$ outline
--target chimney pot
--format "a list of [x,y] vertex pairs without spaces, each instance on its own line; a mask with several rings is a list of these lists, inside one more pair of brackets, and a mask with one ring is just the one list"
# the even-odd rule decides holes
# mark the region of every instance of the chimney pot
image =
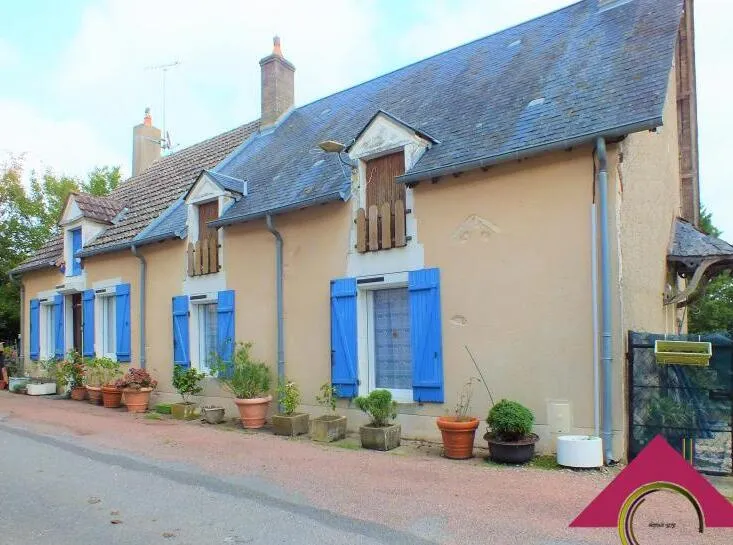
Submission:
[[152,117],[150,112],[150,108],[149,107],[145,109],[145,112],[143,124],[147,127],[152,127]]
[[261,127],[266,127],[275,123],[281,115],[290,109],[294,103],[294,74],[295,68],[282,54],[280,38],[276,35],[273,39],[273,53],[260,60],[261,72],[261,114],[260,123]]

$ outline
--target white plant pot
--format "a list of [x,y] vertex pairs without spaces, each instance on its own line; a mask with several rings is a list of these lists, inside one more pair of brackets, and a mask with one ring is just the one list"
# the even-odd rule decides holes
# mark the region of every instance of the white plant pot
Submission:
[[603,458],[602,441],[599,437],[583,435],[569,435],[557,437],[557,463],[563,466],[575,468],[594,468],[603,466]]
[[26,386],[26,393],[29,395],[47,395],[56,393],[56,383],[48,383],[36,384],[28,383]]

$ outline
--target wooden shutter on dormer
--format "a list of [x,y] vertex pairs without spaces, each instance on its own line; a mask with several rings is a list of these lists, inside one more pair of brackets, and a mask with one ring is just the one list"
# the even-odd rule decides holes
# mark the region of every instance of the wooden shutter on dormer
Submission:
[[199,230],[199,240],[204,240],[207,236],[211,236],[216,233],[216,229],[207,226],[207,223],[218,218],[218,201],[213,201],[199,205],[198,204]]
[[396,183],[394,179],[404,173],[404,153],[401,151],[396,153],[390,154],[367,161],[366,166],[366,203],[367,209],[372,205],[376,205],[379,209],[385,202],[390,204],[390,208],[394,210],[394,203],[399,200],[405,202],[405,185]]

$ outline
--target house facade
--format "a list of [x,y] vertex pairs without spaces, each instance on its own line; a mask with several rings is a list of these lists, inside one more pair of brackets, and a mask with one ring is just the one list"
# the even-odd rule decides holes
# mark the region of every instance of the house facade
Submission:
[[[695,225],[699,218],[692,22],[692,3],[673,0],[585,1],[446,52],[304,106],[293,107],[295,67],[284,58],[277,38],[271,55],[262,59],[262,114],[259,120],[162,158],[151,119],[135,128],[135,175],[107,198],[71,195],[60,223],[60,236],[13,272],[23,284],[23,351],[32,362],[61,355],[72,348],[146,368],[159,380],[158,399],[174,401],[173,364],[208,370],[213,354],[230,360],[235,342],[254,341],[254,355],[302,387],[305,412],[320,413],[314,398],[323,382],[335,385],[351,428],[365,421],[350,400],[377,388],[389,388],[399,403],[399,420],[406,438],[438,439],[434,418],[453,411],[464,384],[480,370],[494,399],[513,398],[534,410],[541,449],[551,450],[557,433],[605,434],[607,459],[623,458],[626,431],[625,356],[627,331],[676,331],[685,326],[682,310],[664,299],[686,287],[667,259],[679,220]],[[234,413],[234,404],[215,379],[207,379],[200,401],[221,403]],[[474,390],[471,413],[485,419],[491,399],[480,384]]]

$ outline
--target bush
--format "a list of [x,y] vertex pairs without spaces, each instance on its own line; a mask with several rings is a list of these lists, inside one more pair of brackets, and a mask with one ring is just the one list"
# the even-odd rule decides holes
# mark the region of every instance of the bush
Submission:
[[[59,378],[56,382],[61,382],[64,387],[68,385],[72,388],[84,387],[85,371],[85,367],[80,354],[75,351],[70,351],[65,360],[63,360],[58,368]],[[47,371],[50,376],[52,372],[50,364]]]
[[86,360],[86,384],[93,387],[101,387],[113,382],[121,376],[120,364],[110,358],[104,357],[98,357]]
[[250,352],[253,345],[250,341],[249,343],[238,343],[234,354],[232,363],[228,364],[218,357],[212,366],[212,373],[237,399],[251,399],[266,396],[271,387],[272,375],[269,367],[263,362],[253,359]]
[[130,368],[126,374],[115,382],[115,386],[120,389],[128,389],[139,390],[143,388],[150,388],[155,389],[157,386],[157,382],[145,369]]
[[516,441],[521,439],[531,433],[534,422],[534,415],[529,409],[517,402],[503,399],[493,406],[489,412],[487,422],[492,432],[498,440],[505,441]]
[[174,368],[172,384],[181,396],[184,403],[190,403],[190,396],[199,394],[204,390],[200,383],[207,375],[191,367],[187,369],[175,364]]
[[336,409],[336,388],[332,384],[327,382],[322,385],[320,389],[321,394],[316,396],[315,398],[318,404],[326,409],[330,409],[331,413],[335,413]]
[[392,400],[392,394],[387,390],[374,390],[366,397],[360,396],[354,399],[354,404],[371,418],[371,426],[378,427],[388,426],[391,419],[397,418],[397,403]]
[[299,405],[301,401],[301,395],[298,385],[291,381],[280,382],[278,386],[278,402],[282,407],[282,414],[288,416],[292,416]]

